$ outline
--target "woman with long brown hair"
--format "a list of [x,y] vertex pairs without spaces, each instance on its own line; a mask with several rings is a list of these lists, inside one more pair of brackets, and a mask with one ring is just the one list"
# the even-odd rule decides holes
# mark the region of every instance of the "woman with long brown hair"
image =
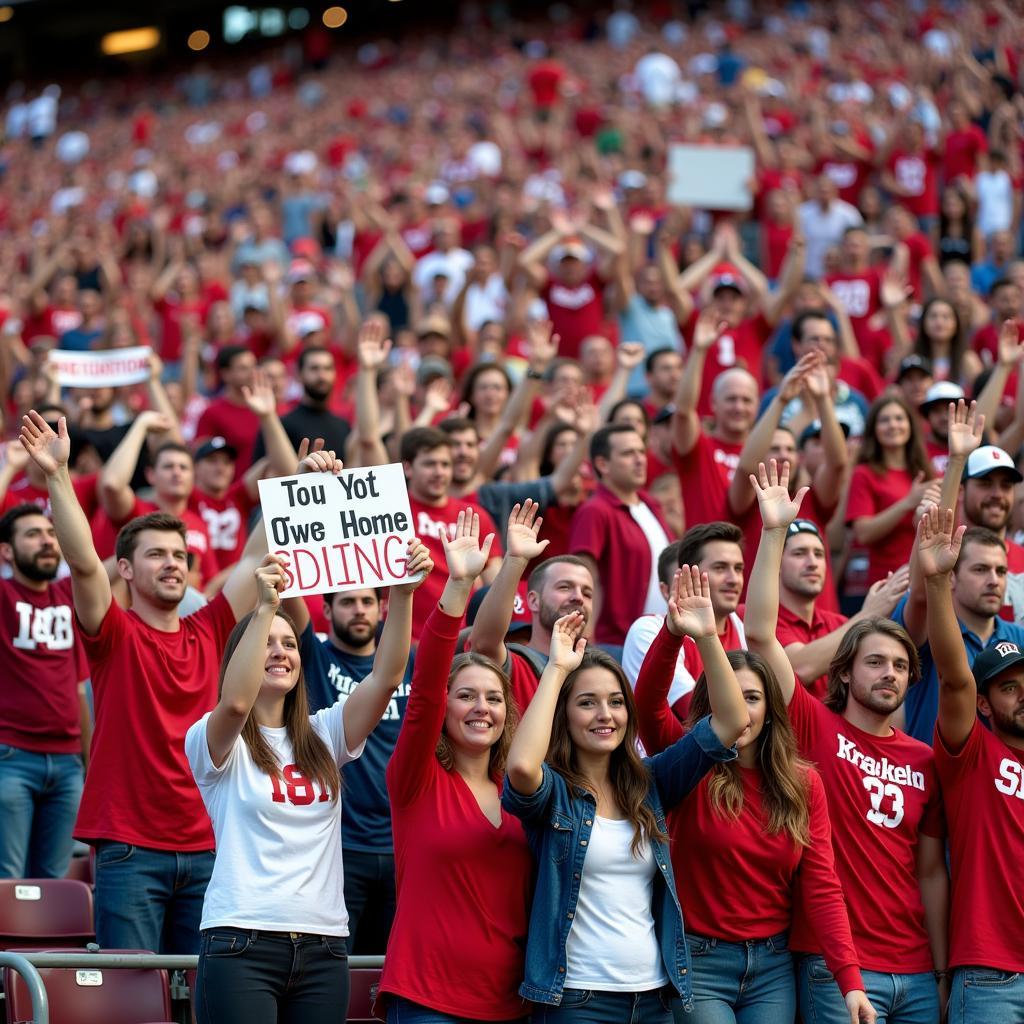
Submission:
[[[749,724],[736,742],[738,759],[716,764],[671,814],[672,858],[686,924],[686,941],[692,965],[693,1024],[717,1024],[736,1020],[751,1024],[793,1020],[798,999],[788,942],[798,878],[805,912],[813,922],[828,961],[846,998],[851,1021],[874,1019],[864,993],[843,896],[836,876],[825,791],[819,774],[799,758],[782,691],[769,664],[756,653],[736,649],[727,653],[749,713]],[[658,751],[673,734],[657,718],[667,717],[679,731],[666,700],[681,639],[672,608],[679,603],[679,572],[664,629],[650,649],[637,680],[636,696],[641,712],[641,739],[648,751]],[[707,675],[698,678],[691,703],[688,726],[691,730],[712,711]]]
[[846,515],[856,543],[868,550],[869,564],[867,585],[875,583],[908,562],[916,534],[913,521],[914,511],[924,496],[928,481],[935,475],[921,433],[918,416],[899,395],[887,394],[876,400],[869,411],[858,464],[851,475]]
[[[295,624],[279,605],[287,582],[283,559],[268,554],[256,572],[258,607],[238,622],[227,641],[221,668],[220,698],[216,708],[189,729],[185,749],[213,826],[218,853],[204,902],[196,1006],[199,1024],[327,1024],[343,1018],[348,1001],[347,916],[344,900],[341,837],[341,767],[361,754],[365,740],[384,713],[393,694],[387,682],[369,677],[345,700],[310,716]],[[388,629],[409,643],[413,591],[433,566],[425,545],[411,540],[407,560],[408,584],[392,587]],[[309,459],[334,459],[326,453]]]
[[454,657],[462,619],[475,581],[485,567],[493,536],[480,541],[480,516],[460,511],[452,539],[441,533],[449,573],[445,589],[422,630],[401,731],[386,773],[394,836],[397,904],[379,991],[387,998],[388,1024],[463,1024],[467,1021],[518,1021],[528,1012],[516,989],[522,976],[531,872],[529,849],[519,821],[501,809],[500,787],[510,740],[517,718],[508,677],[492,660],[471,652]]
[[533,1022],[577,1021],[592,1024],[670,1024],[679,999],[689,1010],[692,998],[682,915],[671,870],[665,814],[686,796],[714,764],[736,757],[732,746],[750,721],[737,681],[718,637],[707,577],[696,569],[682,574],[669,608],[674,623],[698,643],[707,671],[712,711],[687,735],[659,756],[642,760],[637,751],[637,716],[631,687],[620,665],[603,651],[585,651],[583,614],[576,611],[558,620],[552,632],[550,660],[510,748],[503,805],[522,819],[537,860],[538,872],[526,952],[526,974],[520,993],[535,1003]]

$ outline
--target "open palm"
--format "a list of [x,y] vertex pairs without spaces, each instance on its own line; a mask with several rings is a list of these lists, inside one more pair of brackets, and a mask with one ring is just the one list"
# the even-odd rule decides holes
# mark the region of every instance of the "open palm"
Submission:
[[47,476],[55,475],[62,467],[66,466],[70,455],[70,442],[65,417],[60,417],[56,433],[38,413],[33,410],[24,416],[20,435],[21,441],[31,458]]
[[442,531],[441,539],[447,562],[449,577],[453,580],[471,582],[481,573],[486,565],[493,540],[493,534],[487,536],[481,546],[480,539],[480,518],[478,514],[464,511],[459,513],[453,536],[449,540]]
[[523,504],[514,506],[508,520],[506,547],[506,554],[510,557],[520,558],[528,561],[540,556],[549,544],[548,540],[540,541],[537,536],[544,519],[537,516],[539,505],[528,498]]
[[757,476],[750,474],[750,480],[756,492],[764,530],[785,528],[797,518],[802,501],[809,488],[803,487],[796,495],[791,497],[789,491],[789,462],[783,462],[781,471],[773,458],[767,468],[763,463],[759,464],[759,472]]
[[242,387],[243,398],[249,410],[259,417],[267,416],[276,411],[276,399],[268,375],[261,369],[256,369],[253,374],[252,385]]
[[675,574],[668,603],[668,614],[666,622],[670,632],[677,636],[689,636],[694,639],[714,635],[717,631],[716,619],[710,596],[710,587],[706,573],[702,574],[697,566],[682,566]]
[[944,575],[952,571],[958,559],[965,527],[961,526],[954,532],[954,512],[950,509],[941,510],[933,505],[922,517],[918,527],[917,552],[919,568],[926,577]]
[[968,406],[962,398],[957,404],[949,403],[948,449],[951,457],[967,457],[981,445],[986,416],[977,414],[975,401]]

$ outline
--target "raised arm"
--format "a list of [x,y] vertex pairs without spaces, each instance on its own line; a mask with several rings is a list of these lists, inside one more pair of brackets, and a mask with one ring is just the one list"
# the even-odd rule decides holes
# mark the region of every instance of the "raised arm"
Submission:
[[296,453],[277,413],[277,403],[269,378],[263,369],[257,368],[253,375],[252,387],[243,386],[242,391],[244,400],[249,410],[258,417],[267,455],[267,475],[273,477],[286,476],[291,474],[296,464]]
[[1024,347],[1019,342],[1018,328],[1016,320],[1007,320],[1002,324],[998,338],[997,359],[982,390],[977,397],[977,411],[994,429],[996,422],[996,416],[1011,374],[1024,356]]
[[343,710],[343,721],[347,745],[353,749],[363,742],[382,718],[404,676],[411,646],[412,609],[414,593],[433,569],[433,562],[425,545],[417,539],[411,539],[408,545],[406,572],[411,582],[390,587],[386,621],[370,674],[361,681],[346,701]]
[[385,465],[390,460],[380,436],[380,408],[377,387],[378,374],[386,362],[391,348],[391,341],[384,338],[384,328],[377,317],[365,320],[360,328],[357,343],[358,369],[356,383],[356,404],[357,464],[361,466]]
[[795,233],[789,242],[786,258],[782,267],[778,287],[774,292],[766,292],[761,301],[763,315],[768,323],[774,326],[778,324],[785,310],[795,296],[804,278],[806,267],[806,246],[803,237]]
[[[259,695],[265,673],[270,632],[280,601],[280,593],[286,586],[285,561],[278,556],[267,554],[254,574],[257,597],[257,605],[237,645],[232,653],[224,675],[220,698],[207,723],[207,744],[214,766],[221,767],[237,741]],[[282,642],[293,646],[298,661],[298,641],[292,637]]]
[[170,424],[166,417],[155,411],[145,411],[137,417],[100,472],[98,484],[98,496],[104,510],[113,523],[119,523],[129,516],[135,501],[135,495],[131,487],[131,481],[148,433],[161,433],[170,429]]
[[943,509],[948,508],[956,512],[964,467],[969,456],[982,444],[986,417],[979,414],[978,404],[974,402],[968,404],[962,399],[955,403],[949,403],[949,423],[947,437],[949,457],[942,481],[938,506]]
[[568,675],[581,664],[587,641],[581,636],[585,621],[582,611],[575,611],[557,620],[552,630],[549,661],[541,676],[537,690],[515,732],[508,754],[506,770],[512,788],[521,795],[530,796],[539,789],[543,780],[543,763],[550,743],[552,722],[560,691]]
[[724,323],[718,323],[712,310],[706,309],[700,314],[694,329],[691,346],[675,396],[675,407],[672,424],[674,450],[684,458],[694,449],[700,436],[701,428],[697,410],[703,379],[703,373],[708,351],[725,328]]
[[775,673],[787,705],[795,692],[796,680],[793,668],[776,634],[779,603],[779,580],[782,558],[788,527],[796,519],[807,488],[803,488],[791,499],[789,492],[789,463],[784,462],[780,471],[775,460],[771,460],[768,469],[762,464],[757,475],[751,475],[749,479],[756,492],[762,523],[761,539],[748,584],[747,604],[744,619],[744,630],[749,649],[763,656]]
[[952,752],[958,752],[967,740],[977,720],[977,692],[953,603],[951,575],[959,555],[965,527],[954,528],[953,510],[931,507],[918,525],[917,557],[927,591],[927,627],[929,644],[939,678],[938,730],[944,743]]
[[642,342],[621,342],[616,351],[616,368],[609,386],[601,397],[598,407],[599,418],[602,422],[607,420],[615,404],[626,397],[629,381],[635,368],[643,363],[646,353]]
[[549,540],[539,541],[538,536],[543,520],[537,513],[539,506],[529,498],[522,505],[516,504],[509,515],[506,539],[506,550],[499,571],[487,591],[477,611],[470,637],[471,650],[490,658],[501,666],[505,664],[507,653],[504,641],[514,613],[514,601],[519,584],[531,560],[540,556],[549,544]]
[[63,556],[71,569],[74,607],[79,622],[86,635],[96,635],[112,601],[110,582],[105,569],[95,549],[88,521],[77,499],[67,467],[70,451],[70,441],[65,417],[59,418],[57,434],[34,409],[23,418],[20,439],[29,455],[46,476],[54,526]]
[[180,444],[184,442],[178,419],[173,406],[161,380],[163,369],[163,363],[155,353],[151,352],[149,357],[150,373],[147,389],[151,408],[164,416],[170,426],[162,435],[158,434],[152,439],[160,443],[167,441],[173,441]]
[[812,479],[812,490],[821,496],[839,494],[848,464],[848,452],[845,436],[837,418],[832,395],[831,381],[823,360],[807,374],[805,381],[806,391],[814,405],[821,425],[821,438],[823,449],[823,458]]

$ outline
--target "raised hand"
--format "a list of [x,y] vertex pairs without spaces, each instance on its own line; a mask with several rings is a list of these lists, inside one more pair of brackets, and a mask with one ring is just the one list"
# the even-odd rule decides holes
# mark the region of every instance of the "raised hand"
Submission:
[[243,399],[250,411],[262,419],[275,413],[277,406],[276,399],[270,379],[264,369],[256,368],[253,373],[252,386],[242,386]]
[[804,355],[784,376],[779,386],[778,395],[781,402],[787,403],[798,397],[806,385],[808,373],[821,362],[822,356],[817,352],[809,352]]
[[151,350],[147,358],[150,374],[151,381],[159,381],[162,377],[164,365],[160,357]]
[[147,410],[136,416],[136,422],[141,422],[144,426],[147,433],[164,433],[173,429],[174,425],[170,417],[156,410]]
[[267,554],[255,571],[257,590],[257,606],[275,608],[279,605],[281,592],[286,588],[287,583],[285,570],[288,562],[279,556],[272,554]]
[[1024,356],[1024,345],[1020,344],[1020,337],[1017,320],[1006,320],[1002,324],[998,338],[998,363],[1008,366],[1015,366]]
[[626,371],[632,371],[644,361],[647,352],[641,342],[624,342],[619,345],[616,354],[617,363],[620,368]]
[[954,514],[952,509],[941,510],[933,505],[922,518],[918,526],[917,543],[918,566],[925,577],[946,575],[952,571],[959,556],[962,540],[966,527],[962,525],[954,531]]
[[694,348],[705,351],[709,349],[727,328],[727,323],[718,320],[713,310],[709,308],[702,311],[695,325],[692,338],[692,343]]
[[318,439],[320,447],[308,452],[300,461],[297,473],[330,473],[336,476],[344,469],[342,460],[337,459],[334,451],[324,449],[322,440]]
[[894,309],[900,307],[912,294],[912,289],[902,277],[887,274],[883,277],[880,287],[880,297],[884,307],[888,309]]
[[48,477],[55,475],[68,463],[70,453],[70,441],[65,417],[60,417],[56,434],[49,425],[35,410],[31,410],[23,419],[19,439],[30,457]]
[[457,522],[450,540],[442,530],[441,537],[442,545],[444,550],[450,579],[471,584],[485,568],[494,537],[491,533],[480,544],[480,517],[476,512],[459,511]]
[[554,324],[549,320],[532,320],[527,327],[527,339],[528,357],[530,368],[537,372],[542,372],[557,355],[560,337],[552,333]]
[[4,446],[3,459],[3,465],[11,468],[13,474],[19,474],[24,470],[30,458],[29,453],[24,444],[17,439],[10,442]]
[[393,586],[391,590],[410,594],[420,587],[434,568],[434,564],[428,549],[422,541],[415,537],[408,540],[406,559],[406,576],[409,577],[409,582]]
[[832,382],[828,372],[827,364],[823,354],[817,353],[820,357],[815,364],[810,367],[804,377],[804,385],[812,400],[817,403],[828,398],[831,394]]
[[889,617],[896,606],[909,588],[910,577],[909,566],[905,565],[894,572],[889,573],[886,579],[877,581],[870,588],[865,598],[862,610],[865,615],[876,617]]
[[695,640],[717,634],[717,626],[710,594],[710,586],[707,573],[702,573],[697,566],[684,565],[674,574],[668,602],[668,612],[665,622],[669,632],[676,636],[689,636]]
[[366,319],[360,327],[357,340],[357,356],[360,369],[366,370],[377,371],[385,365],[392,346],[391,340],[385,338],[385,329],[377,317]]
[[581,635],[586,622],[584,614],[580,611],[573,611],[557,620],[552,629],[549,659],[550,664],[567,674],[578,668],[582,660],[588,641]]
[[780,471],[776,460],[772,459],[766,469],[765,463],[760,463],[758,475],[751,474],[749,478],[757,496],[763,526],[764,530],[784,529],[797,518],[802,501],[809,488],[805,486],[798,491],[796,495],[791,497],[789,491],[789,462],[784,460]]
[[450,409],[453,391],[452,381],[445,377],[438,377],[429,383],[424,390],[423,406],[435,414],[443,412]]
[[948,449],[950,457],[967,457],[982,444],[985,416],[976,412],[976,402],[972,401],[969,405],[961,398],[957,403],[949,403]]
[[538,535],[544,519],[537,515],[540,506],[530,498],[520,505],[517,503],[512,509],[508,520],[506,544],[506,553],[508,557],[518,558],[528,561],[540,556],[549,544],[549,540],[539,541]]

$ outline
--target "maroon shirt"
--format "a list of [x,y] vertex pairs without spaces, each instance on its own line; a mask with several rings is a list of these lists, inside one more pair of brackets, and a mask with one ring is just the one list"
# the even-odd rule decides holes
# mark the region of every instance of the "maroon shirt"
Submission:
[[236,478],[245,472],[251,466],[254,446],[256,440],[260,433],[260,418],[246,406],[237,404],[224,397],[220,397],[213,400],[202,414],[197,426],[196,437],[200,439],[223,437],[238,453],[235,469]]
[[[822,638],[841,626],[847,621],[847,616],[815,607],[809,624],[780,603],[776,633],[779,643],[784,647],[794,643],[807,644]],[[813,696],[823,700],[827,690],[827,672],[814,680],[800,680]]]

